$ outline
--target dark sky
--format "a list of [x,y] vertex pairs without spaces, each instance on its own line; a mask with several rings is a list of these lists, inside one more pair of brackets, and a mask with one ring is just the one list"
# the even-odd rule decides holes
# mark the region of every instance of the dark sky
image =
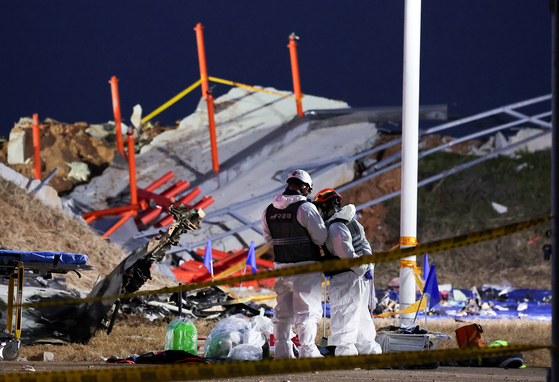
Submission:
[[[134,105],[141,104],[145,115],[197,80],[199,73],[194,25],[203,23],[209,75],[240,82],[293,90],[287,39],[291,31],[300,36],[298,51],[303,93],[347,101],[353,107],[401,105],[402,96],[403,17],[404,0],[300,1],[118,1],[92,0],[20,1],[12,0],[2,4],[0,77],[0,135],[6,135],[20,117],[38,113],[41,120],[47,117],[66,122],[100,123],[113,119],[109,79],[115,74],[119,79],[123,121],[128,122]],[[549,93],[551,80],[551,16],[547,0],[425,0],[422,5],[421,104],[447,103],[451,114],[467,115]],[[197,89],[158,117],[166,125],[193,112],[201,92]],[[218,84],[215,89],[217,96],[229,90],[229,86]]]

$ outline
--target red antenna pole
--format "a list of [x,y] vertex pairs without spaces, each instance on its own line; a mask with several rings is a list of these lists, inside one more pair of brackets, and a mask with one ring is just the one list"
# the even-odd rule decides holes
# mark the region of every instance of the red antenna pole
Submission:
[[124,156],[125,156],[123,144],[122,134],[121,127],[121,115],[119,98],[118,83],[119,80],[114,75],[109,82],[111,84],[111,88],[113,108],[114,115],[115,121],[115,125],[117,145],[117,150]]
[[295,39],[299,38],[293,33],[289,37],[290,41],[288,45],[287,45],[290,51],[291,62],[292,72],[294,91],[296,102],[297,112],[299,116],[303,117],[302,101],[301,98],[302,98],[300,80],[298,63],[297,52]]
[[[130,188],[131,204],[133,205],[138,204],[137,194],[136,179],[135,160],[134,143],[133,132],[129,129],[127,133],[128,137],[127,145],[128,143],[128,162],[129,166]],[[136,214],[136,211],[134,209],[133,214]]]
[[218,151],[216,139],[216,131],[214,115],[214,99],[211,91],[208,91],[206,101],[207,101],[209,122],[210,138],[212,158],[213,168],[214,172],[219,172],[219,168]]
[[208,89],[209,88],[208,83],[208,78],[206,62],[204,42],[203,31],[203,27],[201,23],[198,23],[194,29],[196,32],[197,42],[199,61],[201,84],[201,88],[203,97],[206,98]]
[[34,159],[34,177],[39,180],[41,179],[41,169],[40,146],[40,127],[38,118],[38,114],[33,114],[33,123],[32,127],[33,135]]

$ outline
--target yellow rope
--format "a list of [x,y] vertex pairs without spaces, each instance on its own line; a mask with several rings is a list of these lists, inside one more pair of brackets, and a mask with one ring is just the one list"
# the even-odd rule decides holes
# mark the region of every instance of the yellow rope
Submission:
[[286,95],[281,93],[275,92],[254,87],[236,82],[217,78],[215,77],[210,77],[212,76],[208,77],[210,81],[238,87],[254,91],[266,93],[283,97],[288,98],[294,98],[294,96],[290,95]]
[[169,107],[175,103],[183,97],[194,89],[201,84],[201,80],[198,80],[193,84],[158,108],[148,115],[146,117],[142,118],[141,122],[144,123],[148,121]]

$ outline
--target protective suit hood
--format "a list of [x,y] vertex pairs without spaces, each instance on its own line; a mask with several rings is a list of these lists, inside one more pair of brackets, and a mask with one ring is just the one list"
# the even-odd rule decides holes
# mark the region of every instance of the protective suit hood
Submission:
[[273,203],[272,203],[275,208],[279,209],[283,209],[287,208],[290,204],[298,202],[307,200],[306,196],[300,195],[291,195],[279,194],[274,198]]
[[351,221],[354,217],[356,213],[356,209],[354,205],[352,204],[348,204],[329,218],[327,221],[328,222],[332,221],[336,219],[343,219],[349,221]]

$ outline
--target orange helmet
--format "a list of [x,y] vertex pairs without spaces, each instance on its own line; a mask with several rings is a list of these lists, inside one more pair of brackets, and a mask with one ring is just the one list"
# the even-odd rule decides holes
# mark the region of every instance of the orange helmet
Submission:
[[318,192],[315,197],[313,201],[313,202],[318,203],[320,203],[328,201],[328,200],[333,201],[332,197],[333,198],[338,197],[336,198],[339,198],[340,205],[343,201],[343,199],[341,195],[337,193],[334,189],[328,188],[327,188]]

